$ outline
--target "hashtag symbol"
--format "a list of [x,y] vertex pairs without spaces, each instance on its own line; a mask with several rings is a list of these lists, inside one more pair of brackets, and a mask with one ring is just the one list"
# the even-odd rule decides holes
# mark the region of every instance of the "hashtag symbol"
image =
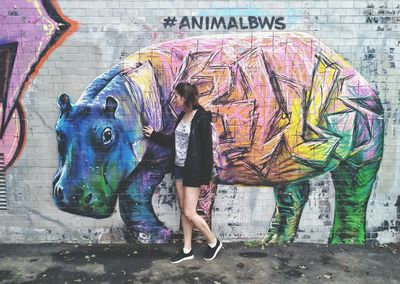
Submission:
[[169,27],[170,27],[174,26],[176,21],[177,21],[175,17],[167,17],[169,18],[165,18],[164,21],[163,26],[164,24],[164,28]]

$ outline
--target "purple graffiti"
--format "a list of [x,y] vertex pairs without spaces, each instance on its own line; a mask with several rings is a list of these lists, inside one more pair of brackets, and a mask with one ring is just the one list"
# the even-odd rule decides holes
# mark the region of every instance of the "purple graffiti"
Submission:
[[43,63],[55,48],[60,45],[67,36],[76,30],[78,24],[63,16],[55,0],[15,0],[13,1],[2,1],[0,12],[0,23],[4,28],[0,30],[0,97],[1,101],[0,108],[0,153],[4,155],[4,165],[7,170],[18,157],[24,145],[25,115],[20,100]]

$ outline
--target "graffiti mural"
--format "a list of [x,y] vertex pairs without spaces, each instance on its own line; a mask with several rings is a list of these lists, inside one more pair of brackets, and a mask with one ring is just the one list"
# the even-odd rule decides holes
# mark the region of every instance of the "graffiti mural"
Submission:
[[62,43],[64,39],[76,29],[77,24],[63,16],[55,0],[14,0],[12,1],[2,1],[0,12],[0,23],[6,29],[0,29],[0,95],[2,101],[0,107],[1,120],[0,125],[0,152],[4,154],[5,169],[9,168],[17,158],[23,148],[25,131],[25,116],[21,102],[22,96],[44,62],[53,50]]
[[261,186],[273,186],[276,198],[275,214],[262,242],[293,242],[304,206],[308,199],[310,178],[330,171],[335,186],[336,196],[334,223],[331,230],[330,243],[365,243],[365,217],[367,204],[381,161],[383,149],[383,110],[377,95],[363,77],[342,58],[315,38],[305,33],[270,33],[254,33],[251,37],[246,35],[230,35],[190,38],[166,42],[141,49],[94,80],[85,90],[74,105],[66,94],[60,96],[58,102],[61,112],[56,127],[59,150],[59,166],[54,179],[54,201],[64,211],[96,218],[108,217],[113,213],[118,196],[121,215],[126,225],[142,240],[153,242],[167,241],[172,233],[157,219],[151,204],[151,198],[155,188],[170,170],[167,166],[171,151],[144,139],[141,126],[149,124],[158,131],[171,132],[179,110],[171,98],[177,82],[188,81],[197,85],[200,92],[200,103],[212,112],[220,143],[220,158],[217,162],[218,172],[217,184]]

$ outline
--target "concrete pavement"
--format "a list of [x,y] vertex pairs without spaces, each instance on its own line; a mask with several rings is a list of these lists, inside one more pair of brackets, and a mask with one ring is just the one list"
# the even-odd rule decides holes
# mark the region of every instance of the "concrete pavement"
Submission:
[[123,244],[87,245],[63,244],[40,244],[36,245],[20,244],[0,244],[0,283],[175,283],[284,283],[400,283],[399,254],[400,244],[394,244],[379,246],[358,246],[340,245],[336,246],[312,244],[271,245],[264,248],[258,247],[247,248],[243,243],[225,243],[220,255],[213,261],[207,262],[201,258],[205,243],[194,243],[195,259],[175,265],[168,263],[169,257],[179,248],[179,244],[157,245]]

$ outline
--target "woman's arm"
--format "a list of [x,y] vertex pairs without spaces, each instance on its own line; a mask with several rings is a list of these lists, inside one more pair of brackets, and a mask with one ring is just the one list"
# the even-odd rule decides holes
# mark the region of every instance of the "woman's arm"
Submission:
[[[144,126],[143,131],[146,137],[147,137],[152,141],[160,145],[168,147],[174,147],[175,139],[174,130],[171,134],[167,134],[155,131],[151,126]],[[178,117],[175,125],[177,125],[183,117],[185,112],[181,112]]]
[[174,145],[174,133],[167,135],[169,134],[160,133],[162,132],[153,131],[149,138],[150,138],[151,141],[155,141],[154,142],[163,146],[169,147],[173,147]]
[[168,147],[173,147],[174,145],[174,133],[170,134],[166,134],[159,132],[155,131],[151,126],[144,126],[143,131],[145,136],[147,137],[152,141],[160,145]]

